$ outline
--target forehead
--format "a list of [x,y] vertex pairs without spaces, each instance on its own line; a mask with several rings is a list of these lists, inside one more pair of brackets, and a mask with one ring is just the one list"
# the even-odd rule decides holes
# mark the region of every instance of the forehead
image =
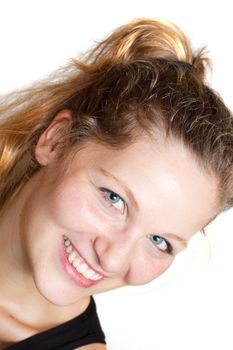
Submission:
[[[82,151],[77,153],[77,164],[84,167],[87,171],[91,171],[105,175],[108,173],[125,184],[135,198],[138,204],[140,212],[152,223],[158,218],[157,222],[163,225],[166,221],[166,230],[175,231],[192,231],[193,234],[203,227],[212,217],[216,215],[217,191],[217,181],[198,166],[197,162],[187,148],[177,141],[173,140],[161,140],[155,144],[151,142],[148,138],[144,138],[121,150],[111,149],[102,145],[92,142],[88,143]],[[159,227],[162,231],[165,227]]]

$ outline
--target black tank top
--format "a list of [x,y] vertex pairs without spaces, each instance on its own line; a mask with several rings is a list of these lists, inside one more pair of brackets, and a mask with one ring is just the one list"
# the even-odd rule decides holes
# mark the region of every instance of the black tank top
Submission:
[[13,350],[72,350],[79,347],[89,344],[94,343],[101,343],[106,344],[105,340],[105,336],[102,330],[99,319],[97,314],[95,301],[92,297],[90,303],[84,312],[80,315],[73,319],[53,328],[43,332],[30,337],[6,349]]

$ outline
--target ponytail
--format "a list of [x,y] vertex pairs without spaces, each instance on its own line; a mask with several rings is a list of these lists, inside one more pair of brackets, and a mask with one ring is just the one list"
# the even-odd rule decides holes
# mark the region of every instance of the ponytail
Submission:
[[4,205],[41,167],[35,160],[34,151],[37,141],[59,111],[66,108],[72,112],[73,120],[71,133],[67,137],[68,147],[90,140],[98,140],[109,146],[121,147],[135,141],[135,135],[140,134],[141,130],[148,131],[155,137],[154,131],[158,129],[166,132],[184,143],[196,157],[202,165],[219,178],[222,205],[226,208],[233,205],[233,123],[231,113],[217,94],[204,82],[207,68],[211,63],[205,56],[205,48],[193,53],[189,40],[177,26],[165,21],[141,18],[120,27],[80,59],[72,59],[70,63],[44,80],[22,91],[9,96],[0,106],[0,211]]
[[97,72],[120,63],[128,63],[136,60],[161,59],[171,62],[179,62],[188,64],[193,67],[201,80],[205,78],[205,68],[210,68],[211,64],[210,60],[205,55],[205,48],[200,49],[194,56],[190,43],[188,39],[178,26],[171,22],[163,20],[159,20],[140,18],[120,27],[116,30],[104,40],[99,43],[94,49],[87,53],[85,59],[86,65],[80,64],[77,60],[76,65],[87,72]]

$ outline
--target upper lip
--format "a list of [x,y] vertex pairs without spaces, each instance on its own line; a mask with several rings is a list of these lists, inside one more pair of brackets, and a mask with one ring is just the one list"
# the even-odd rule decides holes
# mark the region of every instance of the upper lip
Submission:
[[91,269],[98,274],[106,278],[108,278],[108,276],[103,273],[99,271],[95,268],[88,262],[87,261],[80,252],[77,248],[75,244],[74,244],[72,240],[71,240],[67,237],[72,244],[72,245],[77,252],[78,254],[88,266]]

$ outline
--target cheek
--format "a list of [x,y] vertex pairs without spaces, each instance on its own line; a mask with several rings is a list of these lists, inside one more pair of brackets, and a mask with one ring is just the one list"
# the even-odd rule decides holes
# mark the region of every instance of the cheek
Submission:
[[75,190],[74,187],[66,183],[62,183],[55,191],[50,194],[49,208],[49,213],[53,221],[60,226],[66,227],[70,225],[74,225],[78,219],[79,215],[85,211],[85,202],[83,202],[83,198],[82,191]]
[[90,231],[95,228],[99,225],[98,220],[98,216],[95,209],[95,205],[92,197],[87,191],[78,189],[74,190],[75,189],[71,186],[62,191],[58,191],[52,195],[50,206],[50,214],[53,220],[57,226],[62,227],[67,230],[76,231]]
[[142,262],[138,261],[132,262],[130,271],[126,277],[126,283],[132,285],[140,285],[148,283],[155,279],[163,273],[169,268],[172,263],[174,259],[172,256],[166,256],[168,257],[160,258],[147,259],[145,258]]

